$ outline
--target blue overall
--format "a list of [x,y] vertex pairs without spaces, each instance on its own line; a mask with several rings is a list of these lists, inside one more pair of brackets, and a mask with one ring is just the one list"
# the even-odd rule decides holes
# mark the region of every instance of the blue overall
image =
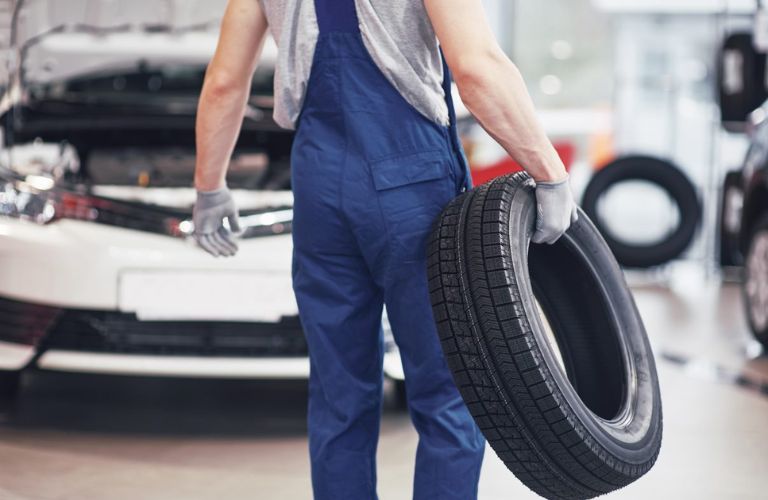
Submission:
[[426,243],[434,221],[444,206],[469,184],[468,170],[456,131],[446,66],[446,95],[452,117],[450,128],[438,125],[417,112],[384,77],[364,48],[353,0],[315,0],[320,33],[292,153],[293,190],[295,197],[293,229],[293,284],[310,353],[308,426],[313,488],[316,500],[364,500],[377,498],[375,457],[380,424],[383,374],[382,309],[384,303],[402,357],[409,411],[419,437],[415,471],[414,499],[475,499],[485,442],[459,395],[443,357],[430,306],[426,272]]

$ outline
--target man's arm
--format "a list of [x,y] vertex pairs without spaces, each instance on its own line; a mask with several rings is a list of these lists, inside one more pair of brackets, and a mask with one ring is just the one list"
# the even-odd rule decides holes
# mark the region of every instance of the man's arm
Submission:
[[557,181],[566,178],[565,168],[537,119],[532,102],[520,72],[499,46],[487,21],[481,0],[425,0],[425,4],[449,66],[452,71],[463,102],[489,134],[521,165],[538,181]]
[[539,122],[531,99],[520,72],[499,46],[486,18],[481,0],[425,0],[425,6],[459,90],[463,102],[483,127],[537,182],[538,217],[533,241],[537,243],[554,243],[577,217],[576,207],[567,181],[568,175],[562,162]]
[[214,57],[208,67],[198,109],[196,128],[197,156],[196,160],[195,185],[199,191],[213,191],[224,187],[227,167],[240,131],[251,86],[252,76],[261,54],[267,30],[267,21],[258,0],[229,0],[222,23],[219,41]]
[[[260,57],[267,30],[267,21],[258,0],[229,0],[222,24],[220,37],[214,57],[208,67],[198,108],[196,127],[197,153],[196,157],[195,182],[197,197],[193,212],[194,236],[199,246],[214,256],[234,256],[238,248],[231,231],[240,232],[237,209],[230,193],[226,186],[226,173],[235,144],[239,135],[250,91],[253,73]],[[229,224],[229,229],[224,224],[225,218]]]

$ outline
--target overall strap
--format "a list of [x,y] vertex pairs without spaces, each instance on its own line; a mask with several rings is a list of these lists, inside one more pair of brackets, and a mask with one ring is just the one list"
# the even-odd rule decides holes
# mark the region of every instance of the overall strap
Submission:
[[448,108],[450,123],[451,128],[455,128],[457,120],[451,91],[452,85],[452,76],[444,55],[442,49],[440,49],[440,53],[442,61],[443,71],[443,79],[442,86],[445,96],[446,103]]
[[452,87],[452,76],[444,55],[440,48],[444,76],[442,85],[449,114],[449,130],[451,142],[455,153],[461,163],[461,166],[464,172],[464,178],[463,183],[465,189],[471,189],[472,185],[469,166],[463,151],[457,128],[457,119],[451,91]]
[[335,32],[341,32],[354,33],[359,32],[359,26],[355,3],[355,0],[314,0],[320,34]]

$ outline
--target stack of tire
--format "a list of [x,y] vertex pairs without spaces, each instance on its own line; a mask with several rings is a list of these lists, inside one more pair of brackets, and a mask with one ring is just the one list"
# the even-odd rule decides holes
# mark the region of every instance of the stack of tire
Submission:
[[438,219],[429,247],[429,279],[434,314],[446,359],[465,402],[491,446],[514,474],[533,491],[547,498],[570,499],[592,498],[626,486],[644,475],[653,466],[660,449],[662,430],[661,401],[654,360],[642,322],[621,271],[607,244],[585,213],[555,245],[534,245],[530,240],[536,215],[535,184],[526,173],[501,177],[453,200]]
[[[590,216],[605,238],[617,259],[623,266],[633,268],[648,268],[661,265],[680,257],[691,244],[702,216],[702,211],[695,187],[681,170],[666,160],[639,155],[619,158],[605,166],[594,175],[586,190],[582,200],[583,209]],[[718,93],[722,124],[727,131],[744,133],[750,114],[768,99],[768,56],[755,48],[752,33],[730,33],[724,40],[718,59]],[[600,201],[611,188],[622,182],[639,180],[652,183],[664,190],[677,205],[680,213],[680,222],[675,229],[661,240],[648,244],[640,245],[625,241],[613,234],[597,210]],[[724,266],[740,265],[743,259],[738,250],[737,237],[731,219],[722,219],[733,212],[733,203],[738,201],[736,181],[737,174],[732,174],[726,179],[721,216],[720,262]]]

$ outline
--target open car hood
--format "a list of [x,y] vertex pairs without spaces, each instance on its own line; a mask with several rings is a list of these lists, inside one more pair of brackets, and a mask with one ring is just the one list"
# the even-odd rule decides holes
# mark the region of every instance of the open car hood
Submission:
[[[13,19],[12,40],[23,62],[21,66],[25,82],[45,83],[70,79],[85,74],[114,71],[134,67],[138,64],[152,65],[175,64],[205,65],[210,60],[216,45],[221,17],[226,5],[226,0],[97,0],[22,0]],[[274,43],[270,40],[265,48],[263,64],[273,64],[277,53]]]

